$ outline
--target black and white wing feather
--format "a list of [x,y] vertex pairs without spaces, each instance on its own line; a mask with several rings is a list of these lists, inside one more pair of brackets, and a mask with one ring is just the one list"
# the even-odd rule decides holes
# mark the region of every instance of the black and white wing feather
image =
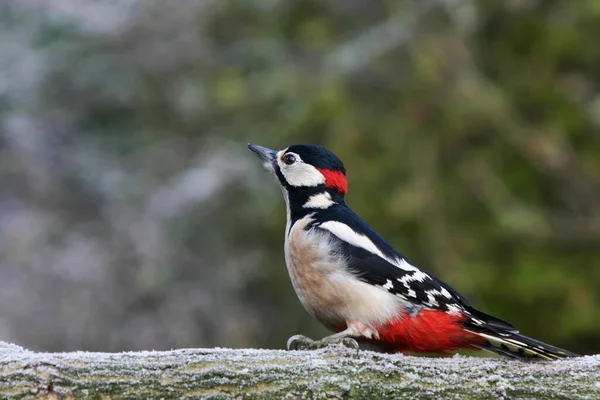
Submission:
[[466,298],[441,280],[419,269],[411,263],[388,243],[364,221],[347,207],[340,205],[317,214],[309,229],[315,229],[329,234],[340,252],[346,257],[348,268],[362,281],[380,287],[401,298],[407,306],[406,310],[409,314],[418,312],[423,309],[432,309],[466,316],[468,325],[483,326],[510,332],[517,332],[516,328],[509,323],[474,309]]

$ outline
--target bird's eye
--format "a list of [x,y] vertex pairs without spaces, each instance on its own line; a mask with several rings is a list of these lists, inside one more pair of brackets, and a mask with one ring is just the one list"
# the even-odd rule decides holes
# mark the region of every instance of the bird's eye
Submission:
[[285,154],[282,160],[285,164],[290,165],[294,164],[296,162],[296,158],[294,155],[290,154]]

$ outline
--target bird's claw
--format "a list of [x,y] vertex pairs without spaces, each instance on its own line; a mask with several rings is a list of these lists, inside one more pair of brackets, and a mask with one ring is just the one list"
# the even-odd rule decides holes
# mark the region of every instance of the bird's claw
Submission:
[[288,339],[287,344],[287,350],[314,350],[326,347],[330,345],[334,345],[339,344],[350,349],[358,351],[359,349],[359,344],[355,339],[348,337],[332,340],[322,339],[324,340],[315,341],[303,335],[294,335]]
[[288,350],[310,350],[315,349],[314,344],[317,343],[313,340],[303,335],[295,335],[290,337],[287,342],[287,346],[286,346]]
[[358,352],[360,347],[358,343],[355,339],[348,337],[344,338],[336,342],[352,350],[356,350]]

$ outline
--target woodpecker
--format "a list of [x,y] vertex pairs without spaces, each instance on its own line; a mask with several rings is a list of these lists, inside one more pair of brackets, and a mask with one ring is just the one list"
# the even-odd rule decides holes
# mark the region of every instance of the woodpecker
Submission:
[[319,146],[307,144],[294,145],[279,151],[249,144],[249,149],[262,160],[264,167],[276,177],[281,187],[286,204],[287,218],[284,247],[286,264],[295,291],[304,308],[328,328],[336,333],[318,342],[312,342],[316,346],[351,339],[373,343],[391,352],[448,354],[461,349],[482,349],[498,354],[514,358],[554,360],[578,355],[519,334],[517,329],[509,323],[475,309],[464,296],[438,278],[421,270],[400,253],[346,205],[344,198],[348,190],[346,171],[341,161],[330,151]]

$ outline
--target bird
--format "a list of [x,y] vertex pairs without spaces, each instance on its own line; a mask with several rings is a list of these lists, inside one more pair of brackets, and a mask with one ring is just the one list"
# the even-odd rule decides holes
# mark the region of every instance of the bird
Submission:
[[285,259],[292,285],[302,306],[326,327],[335,333],[318,341],[297,334],[288,341],[287,349],[315,349],[335,343],[341,343],[358,349],[357,341],[371,343],[391,353],[415,354],[422,353],[451,354],[461,349],[484,350],[510,358],[555,360],[579,355],[520,334],[512,324],[478,310],[459,292],[435,276],[420,269],[399,252],[344,203],[348,188],[345,166],[333,152],[314,144],[296,144],[281,150],[274,150],[250,143],[249,148],[262,162],[264,167],[275,176],[282,190],[286,206],[286,222],[284,247]]

